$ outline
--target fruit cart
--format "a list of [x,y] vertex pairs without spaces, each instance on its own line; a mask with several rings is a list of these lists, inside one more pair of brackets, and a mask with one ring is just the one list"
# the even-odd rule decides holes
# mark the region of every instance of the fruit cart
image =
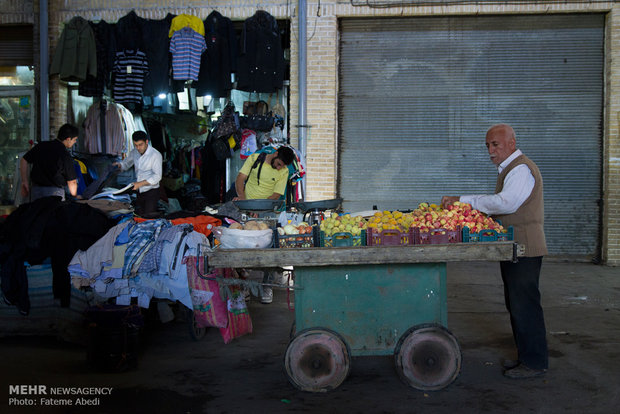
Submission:
[[209,267],[235,267],[258,268],[280,266],[293,266],[295,277],[295,319],[296,331],[287,348],[284,362],[286,374],[293,385],[304,391],[321,392],[336,388],[344,381],[351,368],[351,356],[394,355],[397,373],[405,383],[419,390],[439,390],[450,384],[459,375],[461,364],[461,351],[457,340],[447,328],[446,262],[463,261],[495,261],[514,260],[523,253],[521,247],[513,242],[481,242],[426,245],[281,249],[251,249],[215,250],[207,253]]

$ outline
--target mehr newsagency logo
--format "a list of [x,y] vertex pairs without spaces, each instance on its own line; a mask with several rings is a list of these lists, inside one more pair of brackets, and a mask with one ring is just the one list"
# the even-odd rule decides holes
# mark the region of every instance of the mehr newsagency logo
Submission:
[[101,397],[111,395],[112,391],[112,387],[52,387],[45,385],[9,385],[9,395],[8,406],[99,406],[101,403]]

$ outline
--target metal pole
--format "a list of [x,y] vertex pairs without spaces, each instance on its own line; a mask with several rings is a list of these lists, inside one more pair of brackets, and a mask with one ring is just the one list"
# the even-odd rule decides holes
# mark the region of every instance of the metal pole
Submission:
[[[306,0],[298,0],[298,51],[299,55],[298,64],[298,125],[299,147],[302,157],[302,162],[306,167],[306,155],[307,143],[306,145],[307,129],[306,98],[306,66],[307,62],[306,55],[307,51],[306,44],[306,29],[307,11]],[[305,199],[305,176],[301,180],[303,193]]]
[[40,88],[40,134],[42,140],[49,140],[50,136],[49,101],[49,72],[48,35],[48,0],[42,0],[40,3],[39,19],[40,51],[40,68],[39,72]]

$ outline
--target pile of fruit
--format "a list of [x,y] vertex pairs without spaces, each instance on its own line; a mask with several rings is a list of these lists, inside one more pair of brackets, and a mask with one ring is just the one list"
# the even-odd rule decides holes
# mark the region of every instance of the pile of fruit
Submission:
[[247,230],[267,230],[270,228],[268,224],[262,221],[254,220],[250,220],[252,221],[249,221],[244,224],[235,222],[230,225],[229,227],[230,229]]
[[349,213],[342,215],[336,215],[325,218],[320,225],[320,230],[324,232],[325,236],[330,237],[337,233],[347,232],[355,236],[359,236],[362,230],[366,229],[367,223],[365,219],[361,216],[356,216],[352,217]]
[[405,233],[410,227],[414,226],[415,221],[411,213],[403,213],[399,211],[377,211],[369,220],[367,226],[375,231],[380,232],[384,230],[398,230]]
[[449,230],[455,230],[460,227],[461,228],[468,227],[471,233],[477,233],[485,229],[492,229],[501,232],[506,232],[502,225],[496,222],[490,217],[476,209],[472,209],[471,205],[458,201],[444,209],[434,204],[421,203],[418,208],[411,213],[414,217],[414,226],[419,227],[421,232],[428,231],[432,229],[443,228]]
[[278,234],[282,236],[287,235],[310,234],[312,234],[312,226],[305,222],[302,222],[297,225],[289,224],[282,227],[277,227]]
[[507,231],[490,217],[479,211],[471,208],[471,205],[458,201],[444,209],[436,204],[422,203],[413,211],[408,213],[404,213],[397,211],[390,212],[390,211],[377,212],[369,220],[367,226],[379,232],[386,229],[406,232],[411,227],[416,227],[420,229],[420,232],[427,232],[431,230],[440,228],[453,231],[459,228],[468,227],[472,233],[477,233],[482,230],[487,229],[492,229],[502,233]]

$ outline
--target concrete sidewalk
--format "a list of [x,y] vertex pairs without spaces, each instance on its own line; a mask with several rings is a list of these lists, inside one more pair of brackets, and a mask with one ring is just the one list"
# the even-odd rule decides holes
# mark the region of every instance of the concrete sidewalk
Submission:
[[[84,348],[46,338],[13,337],[0,339],[0,352],[3,356],[0,389],[1,412],[74,413],[138,413],[150,411],[161,413],[434,413],[620,413],[620,268],[596,266],[591,264],[557,262],[547,259],[543,264],[541,284],[550,352],[550,370],[544,378],[511,380],[502,377],[501,360],[516,356],[505,306],[498,263],[449,263],[448,268],[448,325],[459,341],[463,356],[461,375],[448,387],[438,392],[422,392],[406,386],[398,379],[392,357],[353,357],[350,375],[339,388],[329,393],[315,394],[298,391],[287,380],[282,366],[294,313],[288,309],[286,291],[276,290],[273,304],[263,305],[254,297],[249,304],[254,327],[254,333],[224,345],[218,330],[211,329],[199,343],[190,339],[186,322],[180,319],[151,328],[136,370],[115,374],[94,372],[86,366]],[[49,387],[113,387],[112,395],[101,397],[96,407],[8,407],[8,386],[16,384],[43,384]]]

